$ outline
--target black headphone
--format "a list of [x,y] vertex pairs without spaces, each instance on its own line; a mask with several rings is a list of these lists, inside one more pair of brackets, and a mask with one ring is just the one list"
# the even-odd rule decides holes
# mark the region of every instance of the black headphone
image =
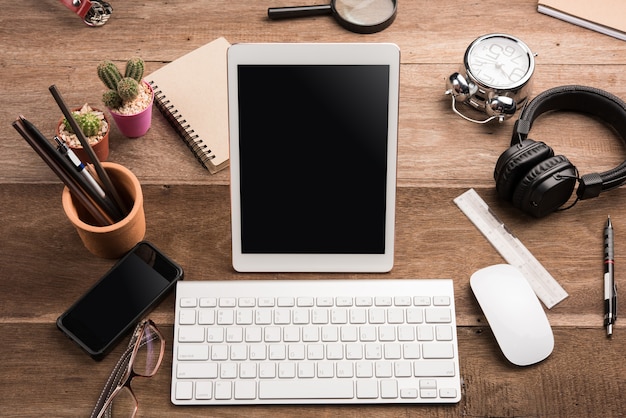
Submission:
[[522,111],[514,126],[510,147],[499,157],[494,172],[497,193],[501,198],[512,202],[514,206],[529,214],[539,218],[561,208],[570,198],[578,180],[577,201],[595,197],[602,192],[621,186],[626,180],[626,160],[614,168],[602,173],[591,173],[578,177],[578,169],[563,155],[554,156],[554,151],[544,143],[527,138],[533,122],[543,113],[556,110],[581,112],[597,116],[612,127],[621,137],[622,141],[626,141],[626,103],[619,98],[605,91],[590,87],[571,85],[549,89],[536,96]]

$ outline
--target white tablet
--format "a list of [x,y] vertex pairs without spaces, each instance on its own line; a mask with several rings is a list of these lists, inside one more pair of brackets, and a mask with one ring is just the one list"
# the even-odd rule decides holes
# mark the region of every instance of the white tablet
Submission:
[[275,272],[386,272],[393,268],[400,53],[395,44],[235,44],[228,50],[228,77],[231,189],[232,243],[233,265],[236,271]]

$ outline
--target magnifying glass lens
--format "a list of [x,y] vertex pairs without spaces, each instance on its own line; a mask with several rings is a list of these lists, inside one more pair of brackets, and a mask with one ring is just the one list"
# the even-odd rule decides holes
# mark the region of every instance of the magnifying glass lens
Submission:
[[336,0],[334,3],[335,10],[338,16],[345,21],[356,25],[365,27],[374,26],[389,21],[393,16],[395,12],[395,2],[391,0]]
[[396,12],[396,4],[397,0],[331,0],[330,4],[323,5],[268,8],[268,17],[271,19],[280,19],[298,17],[314,16],[326,14],[332,14],[339,23],[347,29],[357,33],[361,33],[366,34],[378,32],[386,28],[392,23],[395,18]]

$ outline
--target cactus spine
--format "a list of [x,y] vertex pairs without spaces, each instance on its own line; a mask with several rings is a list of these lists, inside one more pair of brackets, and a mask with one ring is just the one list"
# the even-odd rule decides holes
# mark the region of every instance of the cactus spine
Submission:
[[98,76],[108,89],[110,90],[104,93],[102,100],[107,107],[114,109],[120,107],[125,103],[133,100],[139,95],[139,84],[142,80],[144,72],[144,61],[140,58],[132,58],[127,61],[124,76],[121,73],[116,65],[111,60],[105,60],[100,63],[97,68]]

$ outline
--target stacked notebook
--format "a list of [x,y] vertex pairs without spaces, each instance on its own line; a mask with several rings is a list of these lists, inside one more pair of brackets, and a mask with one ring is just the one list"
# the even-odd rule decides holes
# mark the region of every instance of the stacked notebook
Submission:
[[145,77],[146,81],[152,85],[155,93],[155,104],[202,164],[210,173],[215,173],[229,165],[227,74],[227,51],[230,44],[223,38],[219,38],[173,61]]
[[595,1],[579,0],[538,0],[538,11],[556,18],[626,41],[626,2],[623,0],[599,0]]

